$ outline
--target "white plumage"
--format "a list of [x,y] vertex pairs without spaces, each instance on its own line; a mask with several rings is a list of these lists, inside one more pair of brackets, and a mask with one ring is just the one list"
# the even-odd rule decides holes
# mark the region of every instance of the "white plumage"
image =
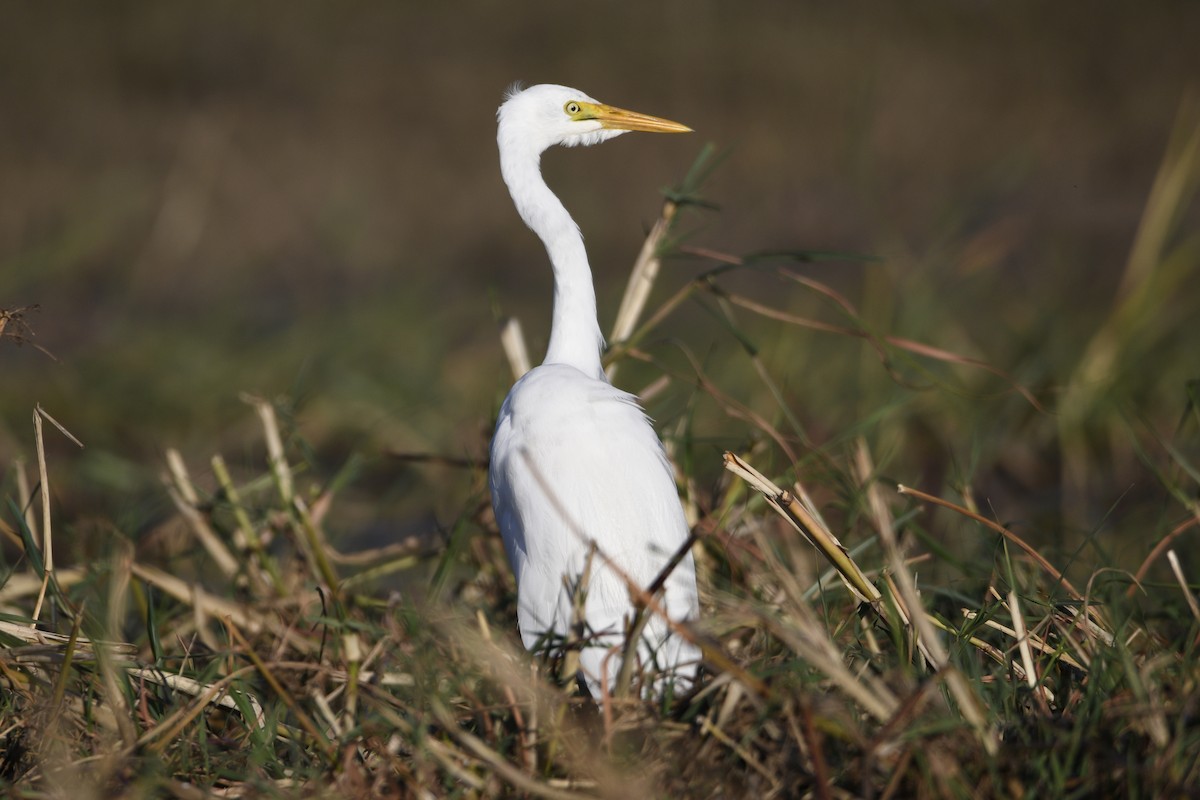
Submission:
[[[678,123],[607,106],[574,89],[548,84],[512,91],[498,111],[498,142],[503,176],[523,221],[543,240],[554,272],[554,301],[550,340],[545,361],[516,382],[501,408],[491,450],[490,482],[493,506],[518,586],[518,620],[524,644],[531,649],[548,637],[561,641],[571,635],[575,591],[595,542],[584,608],[588,641],[581,654],[581,671],[595,697],[603,685],[612,686],[620,670],[625,633],[635,610],[625,577],[645,590],[687,539],[688,529],[662,445],[634,396],[613,387],[606,379],[599,360],[603,341],[597,319],[594,289],[583,240],[574,221],[540,176],[540,154],[550,146],[594,145],[630,130],[673,132],[689,130]],[[693,680],[701,657],[698,648],[673,631],[661,615],[651,615],[638,646],[640,667],[659,676],[651,688],[658,691],[668,679],[683,689]],[[693,619],[699,614],[693,558],[687,553],[669,578],[657,602],[675,622]]]

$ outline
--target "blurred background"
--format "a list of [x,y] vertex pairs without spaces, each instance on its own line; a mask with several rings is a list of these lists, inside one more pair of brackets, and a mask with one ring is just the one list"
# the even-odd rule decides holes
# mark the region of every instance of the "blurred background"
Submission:
[[[158,477],[165,447],[178,447],[199,475],[214,452],[254,470],[263,464],[259,430],[241,391],[278,400],[319,481],[357,457],[352,492],[362,500],[334,534],[348,540],[445,525],[480,487],[478,473],[403,463],[395,451],[484,458],[493,415],[512,379],[496,337],[499,318],[519,316],[538,359],[549,322],[550,276],[542,247],[520,223],[498,174],[494,111],[511,81],[567,83],[607,102],[680,120],[698,131],[689,137],[626,136],[606,147],[547,153],[544,171],[586,234],[607,331],[634,257],[661,204],[661,190],[679,182],[708,141],[726,154],[702,193],[718,209],[688,212],[675,230],[686,244],[739,255],[780,249],[858,254],[795,267],[843,293],[870,328],[984,360],[1030,388],[1049,410],[1039,412],[992,373],[914,358],[898,381],[861,340],[799,329],[744,313],[739,318],[812,446],[836,454],[852,435],[867,434],[889,475],[936,492],[970,487],[999,514],[1058,524],[1064,468],[1059,400],[1082,390],[1100,426],[1080,425],[1077,456],[1106,464],[1079,527],[1129,520],[1104,513],[1129,492],[1166,493],[1140,471],[1137,447],[1112,445],[1112,425],[1169,441],[1187,412],[1187,382],[1198,377],[1197,213],[1186,190],[1165,210],[1166,232],[1151,261],[1170,277],[1126,320],[1104,378],[1078,388],[1080,366],[1119,311],[1131,249],[1178,118],[1200,83],[1200,6],[1188,2],[1071,4],[951,2],[837,4],[807,2],[474,3],[199,3],[7,4],[0,32],[0,308],[27,309],[0,341],[0,467],[34,455],[30,416],[37,402],[86,444],[81,452],[54,433],[47,438],[55,500],[65,520],[105,519],[133,537],[169,511]],[[643,347],[685,374],[682,347],[697,355],[727,392],[773,420],[785,417],[710,301],[684,304]],[[649,407],[666,430],[688,419],[700,484],[720,475],[720,450],[747,442],[749,427],[696,400],[696,388],[678,380]],[[730,275],[729,287],[788,312],[846,324],[829,302],[795,284],[751,272]],[[667,260],[652,305],[714,264],[680,255]],[[630,366],[620,382],[637,391],[654,372]],[[1135,513],[1161,516],[1160,502]]]

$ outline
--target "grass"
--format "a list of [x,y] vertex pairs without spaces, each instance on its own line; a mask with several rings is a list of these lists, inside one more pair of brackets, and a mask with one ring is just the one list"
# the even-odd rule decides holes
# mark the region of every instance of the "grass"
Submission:
[[[636,298],[623,305],[623,338],[610,354],[662,422],[694,529],[704,617],[690,633],[704,647],[709,676],[691,695],[656,702],[613,696],[599,707],[578,695],[560,665],[524,654],[514,631],[514,592],[477,460],[447,456],[437,467],[460,492],[457,517],[447,530],[367,551],[339,552],[329,535],[362,509],[342,507],[362,475],[355,455],[329,470],[314,455],[287,405],[248,396],[242,459],[201,462],[170,451],[164,457],[162,519],[139,548],[103,519],[55,519],[45,440],[66,434],[42,408],[34,412],[36,462],[11,469],[1,533],[11,559],[0,589],[0,785],[13,797],[466,797],[516,794],[539,797],[981,797],[1188,796],[1200,792],[1200,612],[1196,597],[1200,417],[1195,380],[1182,385],[1147,352],[1190,353],[1159,320],[1198,309],[1183,287],[1199,242],[1178,227],[1197,177],[1197,124],[1189,111],[1182,118],[1148,202],[1121,294],[1061,391],[913,334],[904,306],[949,311],[911,292],[892,299],[895,314],[880,314],[880,289],[857,305],[839,288],[803,274],[795,262],[845,256],[819,253],[726,254],[690,245],[680,217],[696,199],[703,167],[673,195],[637,272],[653,275],[659,256],[686,257],[706,267],[647,314]],[[689,308],[727,332],[729,365],[661,338],[661,325]],[[855,397],[841,418],[822,422],[803,409],[809,397]],[[921,451],[931,439],[954,442],[942,480],[929,476]],[[800,386],[780,378],[779,362],[794,356],[798,339],[812,368]],[[1048,472],[1056,493],[1051,516],[1034,488]],[[995,424],[975,426],[963,406],[975,406]],[[1134,475],[1138,484],[1123,496],[1112,488]],[[5,321],[36,324],[12,310]]]

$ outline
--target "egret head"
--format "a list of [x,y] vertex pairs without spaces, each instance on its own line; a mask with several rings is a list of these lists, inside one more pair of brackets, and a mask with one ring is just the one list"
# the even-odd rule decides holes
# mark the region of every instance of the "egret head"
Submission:
[[539,153],[554,145],[570,146],[598,144],[628,131],[671,132],[687,132],[691,129],[679,123],[603,104],[580,91],[559,85],[542,84],[526,88],[515,87],[507,93],[505,101],[498,110],[499,129],[498,134],[501,144],[522,145]]

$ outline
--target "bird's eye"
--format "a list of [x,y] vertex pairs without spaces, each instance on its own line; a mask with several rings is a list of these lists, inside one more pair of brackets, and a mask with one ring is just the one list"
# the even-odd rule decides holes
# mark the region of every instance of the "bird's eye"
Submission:
[[575,115],[579,113],[581,109],[579,104],[574,101],[570,101],[565,104],[564,108],[567,114],[571,115]]

